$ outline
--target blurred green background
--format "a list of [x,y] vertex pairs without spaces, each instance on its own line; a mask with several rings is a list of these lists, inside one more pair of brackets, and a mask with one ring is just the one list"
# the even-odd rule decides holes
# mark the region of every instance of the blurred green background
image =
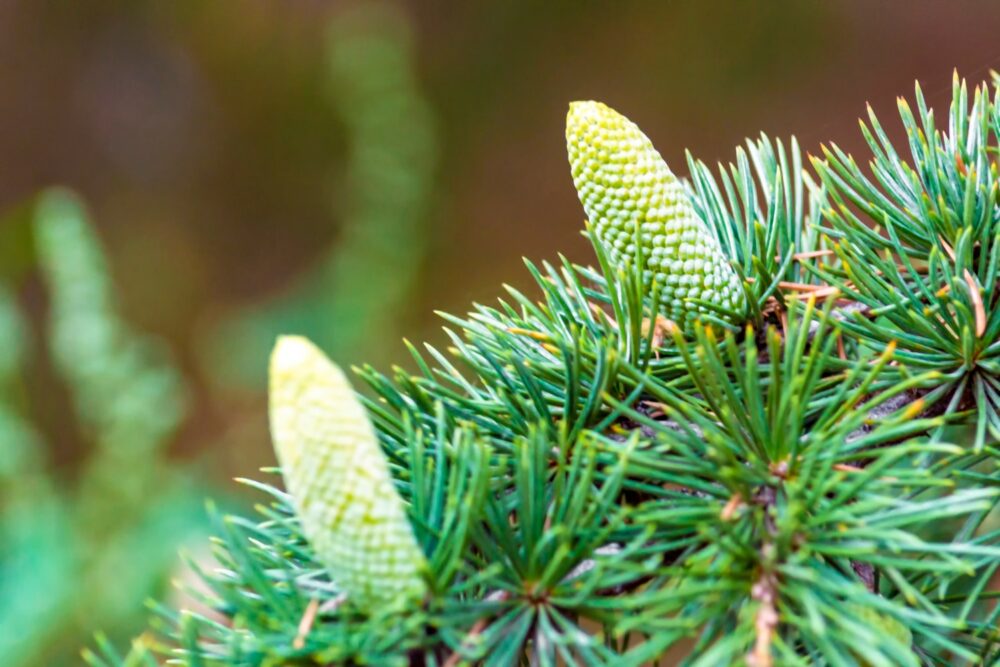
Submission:
[[119,642],[143,628],[145,598],[175,595],[167,584],[182,572],[175,554],[182,547],[198,559],[206,524],[202,500],[209,495],[235,506],[249,501],[230,480],[274,463],[266,431],[265,374],[268,346],[279,331],[310,335],[340,362],[406,363],[400,338],[442,340],[433,310],[463,311],[471,300],[491,300],[503,282],[527,286],[520,256],[591,260],[564,156],[563,123],[568,101],[586,97],[604,100],[639,123],[681,174],[685,147],[706,161],[727,160],[746,135],[796,135],[809,152],[831,140],[864,157],[856,121],[868,100],[886,119],[918,78],[933,105],[948,99],[952,69],[977,82],[1000,63],[1000,4],[985,1],[799,2],[446,2],[368,3],[309,0],[202,2],[190,0],[0,0],[0,655],[5,666],[79,664],[79,650],[99,628]]

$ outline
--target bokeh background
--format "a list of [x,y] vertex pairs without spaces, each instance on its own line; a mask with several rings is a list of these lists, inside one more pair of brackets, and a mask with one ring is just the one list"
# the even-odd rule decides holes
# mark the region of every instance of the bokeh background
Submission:
[[470,302],[493,300],[503,283],[528,286],[520,257],[591,260],[565,158],[562,122],[570,99],[604,100],[640,124],[680,174],[686,148],[705,161],[731,160],[735,145],[762,131],[782,139],[794,134],[810,153],[829,140],[866,158],[856,120],[870,102],[896,137],[895,100],[919,79],[932,106],[945,106],[954,69],[976,83],[1000,64],[1000,5],[983,0],[704,2],[342,2],[307,0],[203,2],[192,0],[0,0],[0,655],[4,666],[79,664],[79,651],[99,628],[120,643],[144,626],[144,599],[174,596],[167,582],[182,575],[178,548],[200,560],[209,524],[203,498],[239,509],[255,499],[230,480],[274,463],[267,436],[265,388],[268,347],[280,331],[308,334],[341,363],[407,364],[401,339],[443,341],[433,310],[463,311]]

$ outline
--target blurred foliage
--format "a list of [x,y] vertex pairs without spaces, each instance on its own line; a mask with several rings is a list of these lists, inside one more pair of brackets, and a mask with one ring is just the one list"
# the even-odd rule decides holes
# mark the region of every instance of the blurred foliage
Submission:
[[[94,627],[106,628],[113,639],[134,633],[145,598],[162,593],[178,546],[203,530],[200,492],[184,469],[167,461],[165,448],[185,419],[188,389],[177,367],[159,342],[136,333],[120,316],[105,256],[80,204],[69,192],[52,190],[6,219],[2,277],[10,282],[0,293],[0,498],[0,655],[11,665],[75,664],[78,650]],[[404,306],[423,257],[423,223],[436,161],[435,131],[429,107],[417,90],[408,22],[397,10],[369,5],[337,16],[329,32],[330,96],[347,133],[350,154],[341,192],[347,192],[342,236],[318,267],[304,270],[291,293],[262,308],[237,312],[221,329],[210,358],[244,373],[279,330],[302,330],[340,349],[350,349],[389,333]],[[72,408],[75,433],[88,447],[70,467],[61,460],[74,448],[60,441],[58,429],[36,427],[32,421],[52,409],[32,404],[41,399],[27,381],[39,362],[32,353],[30,323],[13,292],[37,265],[48,304],[48,359],[69,399],[63,408]],[[375,267],[374,275],[358,267]]]
[[[161,341],[138,333],[123,319],[106,256],[79,200],[66,190],[48,190],[28,204],[12,210],[2,223],[6,232],[0,247],[0,516],[0,650],[5,666],[78,664],[80,650],[97,627],[117,641],[141,628],[143,604],[150,596],[162,598],[180,546],[204,532],[203,488],[192,480],[192,468],[169,461],[167,447],[188,419],[189,383]],[[266,303],[236,308],[208,335],[203,356],[216,376],[246,386],[278,332],[302,330],[335,349],[349,351],[380,344],[397,332],[423,260],[428,234],[423,230],[437,159],[436,128],[429,105],[418,89],[409,19],[395,7],[372,4],[337,13],[328,27],[325,65],[328,87],[324,93],[342,126],[348,149],[344,171],[335,175],[341,233],[317,265],[301,269],[288,292]],[[167,306],[176,287],[153,267],[138,282],[163,289],[146,294]],[[46,305],[47,331],[33,335],[37,296]],[[46,341],[45,349],[33,349],[33,339]],[[56,376],[38,381],[36,374]]]
[[341,193],[342,233],[317,266],[302,271],[290,292],[269,303],[257,304],[236,314],[215,332],[207,358],[220,376],[261,386],[264,360],[277,335],[291,332],[304,334],[349,358],[365,350],[384,348],[398,331],[401,317],[408,309],[429,237],[424,225],[437,161],[437,142],[432,110],[420,91],[414,68],[414,51],[408,19],[396,6],[378,3],[358,6],[334,16],[328,30],[329,91],[348,138],[347,166]]
[[28,325],[9,286],[0,286],[0,531],[0,651],[6,665],[44,665],[75,664],[80,647],[96,622],[109,628],[113,635],[128,635],[148,596],[161,592],[173,568],[177,546],[204,532],[199,490],[192,482],[190,472],[167,461],[165,449],[185,415],[185,383],[159,342],[136,333],[120,318],[103,252],[80,203],[67,191],[51,190],[41,194],[33,208],[33,230],[37,260],[49,302],[47,339],[52,363],[70,395],[78,431],[89,446],[79,472],[61,469],[46,458],[46,439],[32,423],[26,380],[33,368]]

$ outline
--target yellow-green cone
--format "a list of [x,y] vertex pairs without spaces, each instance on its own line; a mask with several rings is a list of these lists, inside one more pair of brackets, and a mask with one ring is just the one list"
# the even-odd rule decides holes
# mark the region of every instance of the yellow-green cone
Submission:
[[359,608],[371,609],[399,598],[423,595],[426,587],[420,573],[427,561],[414,537],[402,503],[394,487],[385,458],[365,410],[341,370],[304,337],[286,336],[279,338],[270,361],[270,419],[273,442],[295,510],[300,518],[303,532],[321,563],[328,569],[334,581]]
[[616,265],[636,260],[636,225],[643,256],[643,276],[647,286],[655,279],[661,289],[664,314],[684,328],[695,313],[707,311],[705,307],[690,303],[690,299],[704,300],[742,316],[746,309],[745,298],[738,279],[716,241],[696,214],[684,189],[650,141],[634,123],[599,101],[572,102],[567,118],[566,138],[573,180],[586,213],[598,238]]

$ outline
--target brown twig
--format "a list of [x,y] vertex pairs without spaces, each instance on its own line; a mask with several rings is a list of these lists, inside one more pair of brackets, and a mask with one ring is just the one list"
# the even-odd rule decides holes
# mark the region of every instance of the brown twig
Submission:
[[[809,259],[821,257],[825,257],[834,255],[833,250],[817,250],[813,251],[802,252],[793,254],[793,258],[797,261],[800,261],[804,259]],[[775,259],[781,260],[780,255]]]
[[981,337],[985,332],[987,323],[985,309],[984,305],[977,281],[967,268],[964,272],[964,276],[974,308],[976,328],[975,332],[977,337]]
[[723,521],[729,521],[735,514],[738,509],[744,505],[742,496],[738,493],[735,493],[729,500],[723,508],[720,516]]
[[316,619],[320,604],[318,598],[312,598],[309,602],[297,628],[297,633],[292,645],[296,650],[301,649],[305,646],[305,641]]
[[777,587],[773,575],[768,573],[761,576],[752,588],[752,596],[760,605],[756,613],[755,622],[756,637],[753,649],[747,657],[747,663],[749,667],[773,667],[773,658],[771,650],[772,641],[778,625],[779,618],[776,607]]

